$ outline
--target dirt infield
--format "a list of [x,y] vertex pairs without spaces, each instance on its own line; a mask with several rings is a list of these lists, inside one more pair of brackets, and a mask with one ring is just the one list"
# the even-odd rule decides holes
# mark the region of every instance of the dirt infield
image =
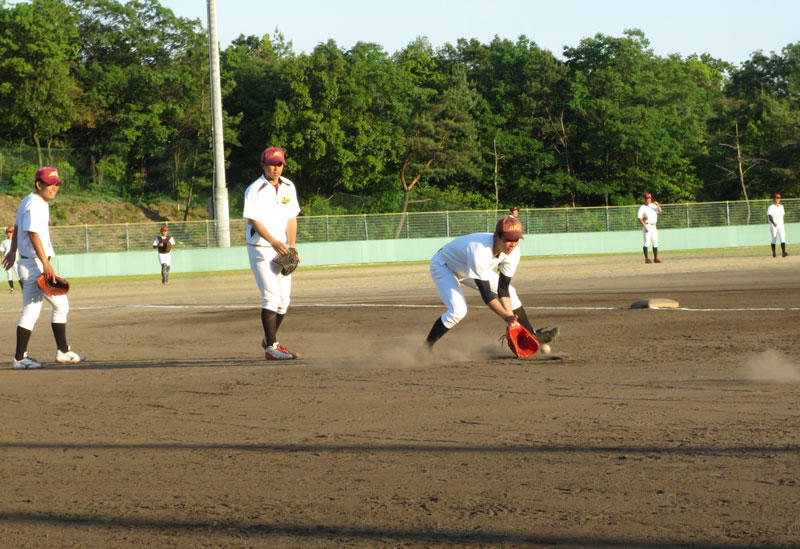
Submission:
[[[171,285],[162,289],[158,277],[126,284],[73,281],[69,333],[72,346],[90,358],[83,366],[56,366],[47,304],[31,342],[30,355],[49,363],[40,371],[10,370],[19,295],[0,298],[7,364],[0,372],[0,545],[18,547],[72,546],[245,547],[550,546],[563,547],[800,547],[800,259],[757,256],[665,256],[661,265],[645,265],[638,256],[524,260],[514,281],[536,326],[557,324],[563,329],[551,355],[516,361],[496,342],[504,326],[471,294],[469,316],[438,344],[433,358],[420,357],[416,350],[442,309],[424,265],[300,270],[296,274],[293,307],[281,331],[281,343],[303,354],[302,360],[286,365],[263,361],[256,287],[249,273],[195,278],[173,275]],[[634,301],[655,296],[678,300],[678,310],[627,310]]]

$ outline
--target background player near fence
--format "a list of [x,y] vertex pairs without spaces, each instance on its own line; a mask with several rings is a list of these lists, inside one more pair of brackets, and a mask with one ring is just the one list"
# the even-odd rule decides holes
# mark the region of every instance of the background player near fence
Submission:
[[279,256],[289,254],[289,248],[295,248],[297,232],[297,216],[300,211],[294,184],[282,175],[285,164],[285,153],[280,148],[270,147],[262,152],[260,165],[264,174],[246,188],[243,215],[246,220],[246,238],[251,269],[260,292],[262,301],[261,318],[264,335],[262,345],[267,360],[284,360],[294,359],[299,356],[277,342],[277,333],[289,308],[292,276],[281,274],[281,266],[272,261]]
[[639,207],[637,214],[638,220],[642,226],[643,236],[644,241],[643,248],[645,263],[652,263],[648,256],[648,248],[652,243],[653,253],[653,262],[657,263],[661,262],[658,256],[658,235],[657,226],[658,214],[662,212],[662,209],[657,201],[653,201],[651,193],[644,194],[645,203]]
[[430,263],[430,272],[441,299],[448,310],[436,320],[426,339],[426,344],[430,349],[442,337],[465,317],[467,312],[467,304],[461,285],[469,286],[479,291],[485,304],[495,313],[508,323],[518,322],[538,337],[540,343],[548,343],[558,335],[558,327],[536,331],[531,324],[514,287],[510,283],[520,261],[520,251],[517,245],[523,234],[522,222],[512,216],[507,216],[497,222],[494,233],[475,233],[458,237],[443,246],[433,257]]
[[783,205],[781,205],[781,196],[778,192],[773,195],[773,203],[767,208],[767,216],[770,224],[771,242],[771,249],[773,257],[776,257],[776,243],[779,237],[781,243],[782,257],[787,257],[786,246],[786,238],[784,222],[785,211]]
[[[7,253],[11,246],[14,229],[13,227],[7,227],[5,231],[6,235],[6,239],[0,244],[0,262],[3,262]],[[13,266],[7,269],[6,269],[8,280],[9,290],[9,294],[14,294],[15,292],[13,284],[13,277],[16,275],[19,281],[18,269],[19,255],[18,250],[15,256],[16,256],[16,260]],[[22,284],[20,281],[20,288],[22,288]]]
[[169,275],[171,263],[171,251],[175,245],[175,239],[170,235],[168,235],[168,227],[162,225],[160,234],[156,237],[153,243],[153,248],[158,250],[158,260],[161,267],[162,286],[168,284]]
[[11,247],[3,263],[4,269],[12,266],[18,249],[20,254],[19,274],[23,287],[22,311],[18,321],[16,333],[16,348],[12,366],[16,369],[32,369],[42,367],[41,363],[27,356],[27,350],[32,331],[40,315],[43,301],[47,300],[52,305],[51,325],[57,347],[55,360],[59,363],[77,363],[86,359],[70,349],[66,335],[66,324],[69,307],[67,295],[51,296],[44,293],[35,280],[43,273],[47,278],[53,280],[55,273],[50,261],[54,253],[49,234],[49,201],[56,197],[61,181],[56,168],[44,167],[38,170],[35,177],[35,191],[26,196],[18,207]]

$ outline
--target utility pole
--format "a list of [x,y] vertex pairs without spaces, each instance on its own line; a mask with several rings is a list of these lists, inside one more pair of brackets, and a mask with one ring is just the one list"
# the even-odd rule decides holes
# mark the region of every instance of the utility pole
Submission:
[[230,247],[230,233],[228,195],[225,176],[224,135],[220,78],[219,51],[217,33],[215,0],[207,0],[210,73],[211,89],[214,170],[213,202],[217,244],[220,247]]

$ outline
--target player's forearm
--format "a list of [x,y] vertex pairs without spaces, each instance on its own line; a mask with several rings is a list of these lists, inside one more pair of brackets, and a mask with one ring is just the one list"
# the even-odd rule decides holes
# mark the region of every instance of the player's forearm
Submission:
[[[496,298],[487,303],[487,305],[490,309],[507,322],[511,322],[515,320],[515,316],[512,309],[511,311],[510,300],[507,298]],[[505,299],[509,305],[505,306],[502,302],[501,299]]]
[[287,236],[288,244],[291,248],[296,246],[297,227],[297,221],[296,217],[290,219],[287,223]]

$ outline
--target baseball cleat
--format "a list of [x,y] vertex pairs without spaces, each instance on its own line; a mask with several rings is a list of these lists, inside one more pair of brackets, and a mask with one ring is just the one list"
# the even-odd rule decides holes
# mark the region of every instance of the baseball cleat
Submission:
[[[281,345],[276,341],[273,346],[285,353],[291,354],[296,358],[300,358],[299,354],[289,350],[289,349]],[[266,338],[262,338],[262,342],[261,343],[262,349],[267,350]]]
[[541,344],[549,343],[553,341],[559,333],[559,329],[556,325],[555,327],[548,329],[544,329],[536,331],[535,334],[536,337]]
[[656,257],[656,258],[653,259],[654,263],[660,263],[661,261],[660,259]]
[[289,360],[296,359],[297,356],[281,346],[276,343],[272,346],[265,348],[265,358],[268,360]]
[[782,255],[782,257],[787,257],[789,254],[787,252],[783,252]]
[[78,363],[84,361],[86,357],[79,355],[70,349],[66,352],[62,352],[57,349],[55,361],[59,363]]
[[653,262],[648,258],[646,258],[645,261],[646,264],[650,264]]
[[12,369],[35,369],[42,368],[42,364],[28,357],[26,352],[26,356],[22,357],[24,358],[18,361],[15,357],[12,361]]

